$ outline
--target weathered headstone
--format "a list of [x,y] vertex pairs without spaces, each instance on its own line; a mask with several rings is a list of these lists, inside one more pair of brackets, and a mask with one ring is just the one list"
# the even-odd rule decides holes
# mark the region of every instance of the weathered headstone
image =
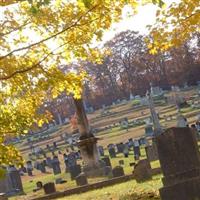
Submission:
[[23,192],[23,187],[22,182],[19,171],[13,166],[9,166],[11,167],[8,167],[8,173],[9,183],[9,187],[11,190],[11,191],[15,193],[16,191],[16,193]]
[[53,156],[55,157],[51,160],[51,163],[53,170],[54,175],[60,174],[61,172],[60,163],[57,156]]
[[70,174],[71,178],[71,180],[74,180],[81,172],[81,166],[79,165],[73,165],[75,166],[70,166],[69,169]]
[[33,169],[32,162],[31,161],[27,161],[26,163],[27,165],[26,169],[27,167],[27,172],[29,176],[30,176],[34,175],[32,173]]
[[56,192],[55,184],[53,182],[49,182],[49,183],[44,184],[43,188],[46,195],[47,194],[51,194]]
[[124,173],[123,167],[119,166],[115,166],[117,167],[114,167],[112,171],[113,177],[118,177],[126,175]]
[[124,148],[124,144],[122,143],[118,143],[120,144],[116,144],[117,149],[117,153],[123,153]]
[[79,186],[87,185],[88,183],[86,175],[83,173],[79,174],[75,179],[76,179],[76,184]]
[[98,146],[98,149],[100,156],[104,156],[104,150],[103,146]]
[[147,158],[149,161],[150,162],[158,160],[158,154],[156,145],[153,143],[154,144],[145,147],[145,151],[146,151]]
[[151,169],[150,162],[146,159],[142,160],[140,160],[134,167],[134,177],[137,182],[142,182],[148,180],[150,180],[152,177],[151,173]]
[[108,166],[112,167],[110,160],[111,159],[107,156],[103,157],[102,159],[105,163],[106,166]]
[[186,127],[187,128],[172,128],[168,129],[162,134],[156,137],[157,148],[161,167],[164,176],[162,180],[164,186],[160,190],[160,195],[162,200],[193,200],[200,199],[200,156],[196,138],[195,134],[190,128]]
[[115,148],[113,147],[111,147],[108,149],[109,153],[109,154],[111,158],[115,158],[116,156]]

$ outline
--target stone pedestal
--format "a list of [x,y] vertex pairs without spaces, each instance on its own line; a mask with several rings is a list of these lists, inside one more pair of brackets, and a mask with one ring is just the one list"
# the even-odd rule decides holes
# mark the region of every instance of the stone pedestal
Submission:
[[200,199],[200,156],[196,139],[195,134],[191,129],[186,127],[187,128],[171,128],[167,130],[162,134],[156,137],[157,148],[161,166],[162,171],[164,176],[162,180],[164,186],[160,190],[160,195],[162,200],[195,200]]
[[91,136],[89,137],[80,139],[77,144],[78,144],[79,150],[80,148],[81,155],[84,161],[83,171],[86,175],[87,176],[102,176],[104,173],[104,167],[102,166],[101,165],[99,161],[101,161],[100,160],[97,147],[97,138],[93,137],[95,136]]

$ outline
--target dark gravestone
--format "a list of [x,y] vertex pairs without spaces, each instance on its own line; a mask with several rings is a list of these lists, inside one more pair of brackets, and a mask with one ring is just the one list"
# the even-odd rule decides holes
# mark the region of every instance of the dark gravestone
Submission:
[[71,175],[71,180],[74,180],[81,172],[81,166],[79,165],[75,165],[70,167],[69,166],[70,177]]
[[52,182],[44,184],[43,188],[46,195],[47,194],[51,194],[56,192],[55,184]]
[[155,142],[153,142],[152,145],[148,146],[145,147],[145,150],[147,158],[150,162],[158,160],[158,153],[157,148]]
[[19,171],[13,166],[10,166],[8,169],[8,180],[9,184],[10,192],[18,193],[22,193],[23,191],[22,181],[20,175]]
[[109,154],[111,158],[115,158],[116,156],[115,148],[113,147],[111,147],[108,149],[109,153]]
[[133,150],[134,155],[136,155],[140,156],[141,152],[140,154],[140,146],[135,146],[134,145]]
[[109,166],[112,167],[110,160],[111,159],[107,156],[106,156],[101,159],[105,162],[105,166]]
[[56,149],[57,149],[57,143],[55,142],[53,142],[53,148]]
[[39,162],[39,169],[41,172],[42,173],[46,173],[45,163],[44,165],[43,160],[40,164]]
[[104,175],[107,176],[112,176],[112,170],[111,166],[107,166],[105,167],[104,168]]
[[104,151],[103,146],[99,146],[98,148],[99,154],[100,156],[104,156]]
[[32,162],[30,161],[28,161],[26,162],[27,166],[27,170],[28,176],[32,176],[33,174],[32,173],[33,169]]
[[116,144],[117,149],[117,153],[123,153],[124,149],[124,144],[122,143],[118,143],[120,144]]
[[75,158],[75,153],[74,152],[70,152],[72,153],[68,154],[68,166],[69,168],[73,166],[77,165],[76,156]]
[[76,181],[77,186],[81,186],[89,184],[88,183],[86,175],[83,173],[79,174],[76,178],[75,177]]
[[157,148],[161,167],[164,176],[162,180],[164,187],[160,189],[160,195],[162,200],[196,200],[200,199],[200,156],[197,143],[196,137],[194,132],[190,128],[187,127],[183,128],[172,128],[168,129],[162,134],[156,137]]
[[124,176],[124,172],[123,167],[119,166],[115,166],[117,167],[114,167],[112,171],[113,177],[117,177]]
[[150,180],[152,177],[151,173],[151,169],[150,162],[146,159],[142,160],[140,160],[134,167],[134,177],[137,182],[143,182],[147,180]]
[[129,155],[129,150],[128,145],[124,144],[123,151],[124,157],[126,157],[126,159]]
[[52,168],[52,161],[50,157],[47,157],[46,159],[46,163],[49,168]]
[[55,157],[51,160],[51,163],[53,170],[54,175],[60,174],[61,172],[60,163],[57,156],[53,156]]

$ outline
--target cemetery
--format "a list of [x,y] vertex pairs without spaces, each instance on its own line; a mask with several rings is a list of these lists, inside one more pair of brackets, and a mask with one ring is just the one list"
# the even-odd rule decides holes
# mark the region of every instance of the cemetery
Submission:
[[200,0],[194,0],[140,0],[1,0],[0,5],[0,200],[136,200],[200,200],[200,35],[199,31],[200,13]]
[[[20,169],[12,168],[8,169],[5,177],[1,182],[0,193],[5,193],[13,199],[41,199],[50,198],[79,199],[77,193],[84,197],[93,193],[97,190],[99,198],[109,199],[109,197],[124,199],[128,199],[133,195],[146,196],[150,195],[154,199],[160,199],[159,190],[162,199],[170,199],[165,193],[165,187],[167,191],[168,184],[163,179],[163,172],[167,179],[168,168],[173,171],[167,163],[166,152],[162,152],[162,148],[158,149],[160,144],[162,147],[167,142],[167,138],[163,140],[160,134],[156,147],[154,139],[156,133],[168,131],[172,134],[191,134],[190,129],[182,128],[187,126],[178,117],[179,115],[185,117],[190,126],[196,123],[200,109],[189,106],[193,103],[193,96],[195,96],[196,88],[189,91],[190,97],[187,102],[188,106],[177,111],[176,106],[173,102],[164,101],[160,104],[160,100],[151,98],[148,104],[137,107],[132,107],[132,99],[127,102],[109,107],[109,111],[115,114],[110,117],[101,114],[101,109],[87,115],[90,122],[90,127],[98,129],[94,134],[94,142],[97,144],[93,159],[98,155],[99,160],[91,164],[91,158],[87,157],[83,159],[84,153],[80,143],[76,136],[70,135],[70,124],[58,126],[44,139],[40,141],[41,134],[36,135],[34,143],[29,140],[27,136],[20,139],[17,145],[21,150],[23,156],[27,161]],[[194,153],[188,154],[188,159],[192,159],[191,154],[195,156],[195,151],[198,152],[198,146],[197,142],[199,138],[198,129],[192,141],[194,144],[187,144],[194,146]],[[126,186],[131,187],[128,193],[130,197],[124,197],[123,193],[115,194],[115,187],[118,188],[118,183],[125,190]],[[198,166],[197,160],[200,158],[194,158],[194,164],[190,163],[196,170]],[[168,158],[178,160],[183,164],[184,158],[181,162],[181,155],[187,156],[181,152],[178,158]],[[106,196],[103,191],[104,186],[106,191],[113,188]],[[172,150],[170,146],[172,138],[169,138],[169,152]],[[180,91],[181,95],[185,96],[188,92]],[[176,129],[167,129],[176,126],[181,127]],[[96,165],[95,170],[89,166]],[[169,90],[165,95],[171,95]],[[182,165],[184,171],[187,170],[187,161],[185,170]],[[187,148],[184,144],[183,150],[182,151]],[[189,138],[186,138],[187,142],[189,142]],[[84,109],[78,112],[84,112]],[[194,177],[197,172],[194,171]],[[134,186],[136,190],[131,189]],[[179,142],[183,142],[184,138]],[[180,120],[180,125],[177,121]],[[88,162],[88,167],[85,163]],[[174,154],[172,152],[169,156]]]

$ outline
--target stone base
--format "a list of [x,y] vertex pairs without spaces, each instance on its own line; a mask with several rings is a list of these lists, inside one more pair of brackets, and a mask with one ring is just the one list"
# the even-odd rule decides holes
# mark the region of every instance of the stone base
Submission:
[[159,192],[162,200],[200,200],[200,177],[194,177],[196,178],[192,178],[185,181],[180,182],[171,186],[161,188]]

